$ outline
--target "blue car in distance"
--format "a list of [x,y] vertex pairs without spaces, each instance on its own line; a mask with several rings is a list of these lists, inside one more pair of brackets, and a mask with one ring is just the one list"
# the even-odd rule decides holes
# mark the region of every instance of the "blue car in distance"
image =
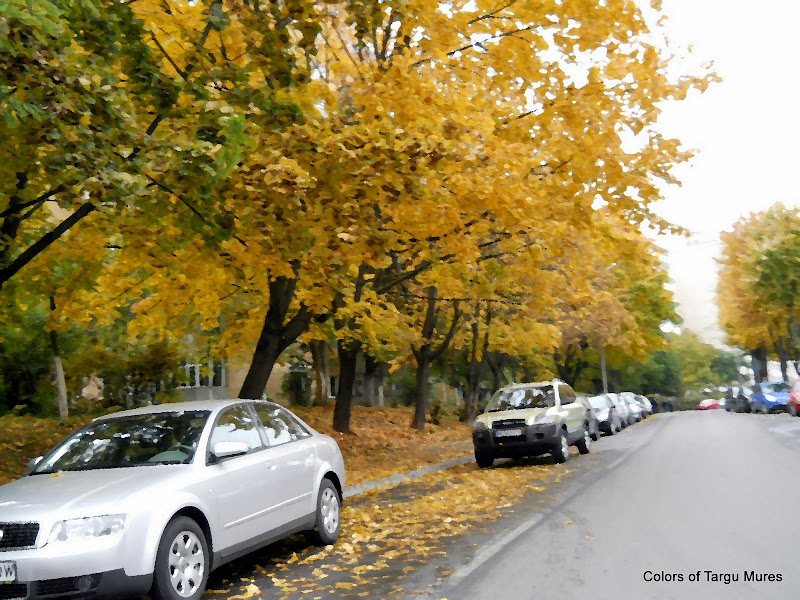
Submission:
[[785,412],[790,399],[791,386],[787,383],[783,382],[764,382],[753,386],[750,401],[752,412],[764,414],[779,412]]

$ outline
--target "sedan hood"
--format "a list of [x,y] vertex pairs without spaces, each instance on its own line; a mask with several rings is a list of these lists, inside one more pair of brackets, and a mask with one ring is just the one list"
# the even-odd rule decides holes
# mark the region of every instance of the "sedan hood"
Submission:
[[125,512],[127,501],[135,494],[174,479],[187,472],[187,465],[155,465],[154,466],[63,472],[28,476],[0,487],[0,521],[36,520],[41,515],[57,514],[62,518],[80,517]]

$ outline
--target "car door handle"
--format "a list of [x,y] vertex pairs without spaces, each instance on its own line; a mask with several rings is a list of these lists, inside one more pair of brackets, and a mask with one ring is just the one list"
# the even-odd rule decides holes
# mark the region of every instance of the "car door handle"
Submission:
[[277,465],[273,463],[267,466],[268,470],[273,471],[277,469]]

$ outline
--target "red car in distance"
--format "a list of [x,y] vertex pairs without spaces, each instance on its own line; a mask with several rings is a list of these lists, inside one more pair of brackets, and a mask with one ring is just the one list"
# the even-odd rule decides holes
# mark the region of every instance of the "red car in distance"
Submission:
[[790,400],[787,407],[789,412],[792,416],[800,416],[800,378],[793,383],[790,394]]
[[715,399],[706,399],[701,401],[698,405],[698,410],[702,410],[719,409],[721,405],[720,404],[719,400]]

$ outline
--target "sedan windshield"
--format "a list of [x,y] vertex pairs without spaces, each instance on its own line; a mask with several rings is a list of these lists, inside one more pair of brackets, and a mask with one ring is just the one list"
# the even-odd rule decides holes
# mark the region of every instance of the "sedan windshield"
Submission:
[[762,384],[762,388],[764,388],[764,391],[769,393],[770,392],[775,393],[786,392],[790,392],[790,384],[783,382],[776,382],[778,383]]
[[33,471],[31,475],[66,471],[102,469],[165,464],[185,464],[192,460],[201,434],[209,415],[209,411],[181,411],[144,414],[100,420],[92,423],[77,432],[49,453]]
[[488,412],[494,412],[517,409],[540,408],[549,408],[555,406],[555,392],[552,386],[544,386],[536,388],[500,390],[496,392],[490,401],[488,407]]

